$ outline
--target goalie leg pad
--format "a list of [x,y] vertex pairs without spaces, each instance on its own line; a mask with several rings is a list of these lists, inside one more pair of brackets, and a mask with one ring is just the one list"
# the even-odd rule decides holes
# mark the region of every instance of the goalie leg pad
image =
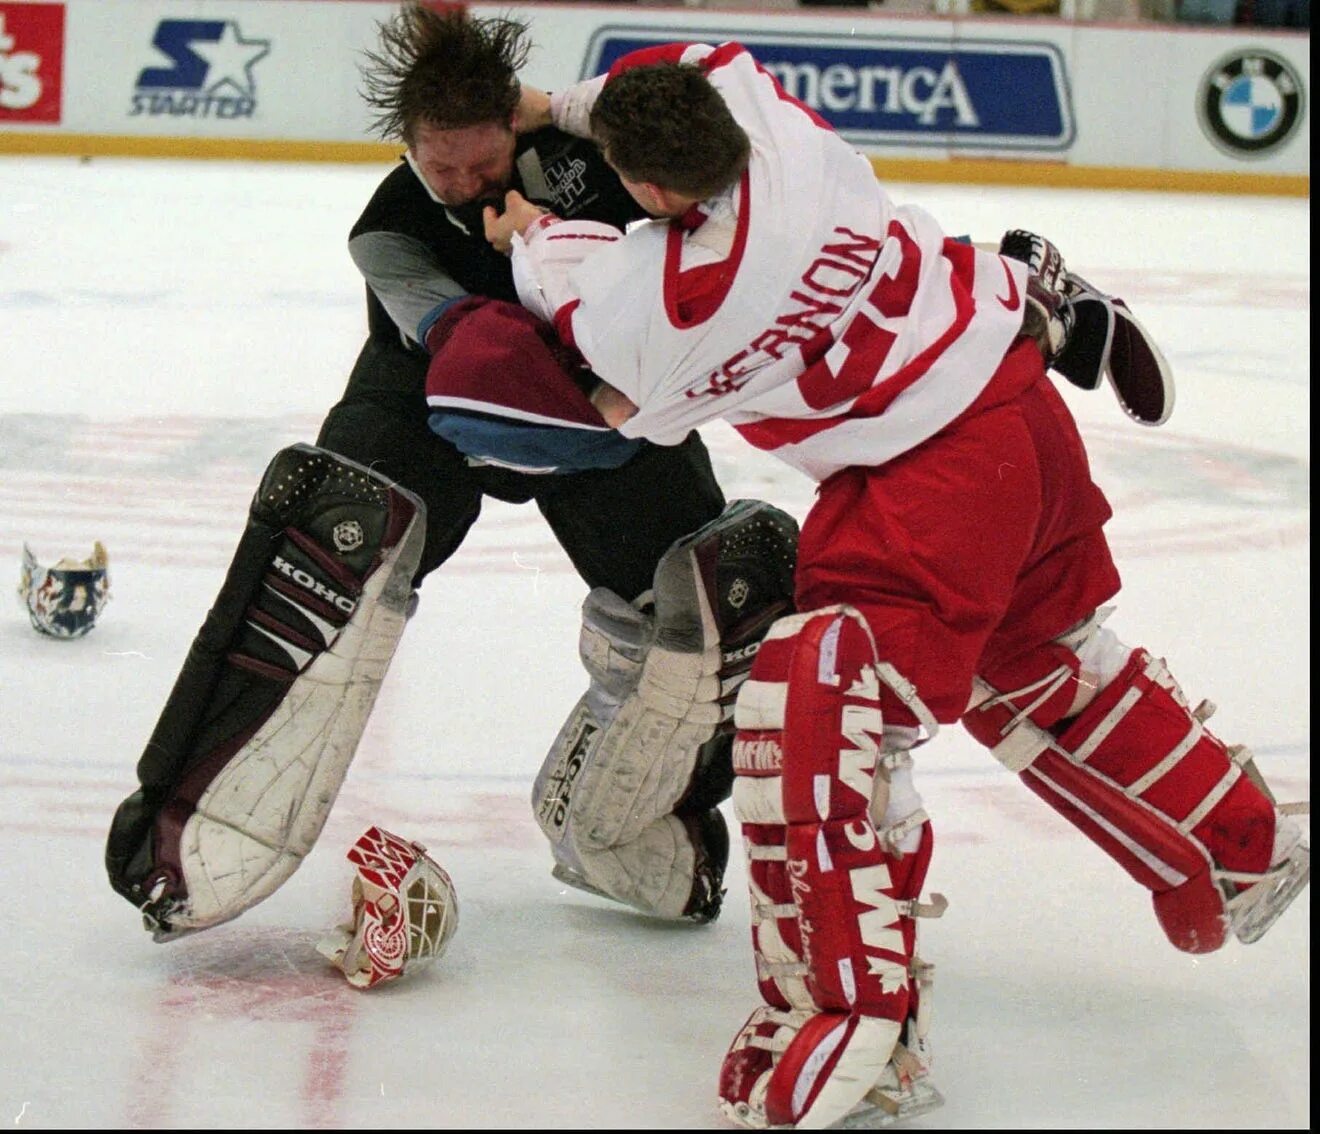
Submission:
[[276,454],[254,498],[248,525],[219,595],[191,650],[139,764],[141,788],[119,806],[107,840],[106,863],[112,887],[139,908],[158,941],[229,920],[268,896],[291,875],[314,844],[337,795],[402,630],[424,533],[424,507],[416,497],[351,461],[299,444]]
[[584,605],[580,652],[591,683],[558,734],[533,787],[533,806],[539,824],[552,843],[557,878],[657,916],[708,921],[718,915],[729,837],[717,805],[726,795],[731,773],[727,764],[733,700],[767,626],[790,608],[797,528],[790,516],[760,501],[734,501],[716,521],[677,543],[661,558],[647,608],[631,605],[603,587],[590,592]]
[[1247,749],[1227,747],[1203,725],[1214,708],[1206,702],[1193,711],[1163,662],[1140,649],[1130,650],[1119,672],[1108,675],[1079,712],[1072,703],[1082,662],[1070,648],[1055,642],[1035,659],[1042,677],[1019,685],[1033,661],[1025,658],[1011,672],[978,679],[978,703],[963,720],[970,732],[1002,757],[1006,754],[1026,785],[1101,847],[1152,894],[1157,918],[1175,947],[1193,953],[1216,951],[1233,932],[1245,941],[1257,940],[1309,880],[1309,851],[1295,823],[1262,786]]
[[[869,628],[855,609],[839,607],[781,619],[770,629],[737,702],[734,801],[746,848],[757,980],[766,1004],[752,1013],[725,1056],[720,1081],[721,1108],[741,1126],[818,1128],[866,1114],[872,1122],[938,1106],[938,1094],[922,1081],[928,1068],[902,1042],[916,1035],[915,957],[917,901],[933,846],[923,811],[896,817],[889,807],[888,769],[906,758],[883,752],[879,669]],[[894,848],[917,826],[923,827],[916,852],[903,855]],[[878,831],[872,816],[898,820]]]

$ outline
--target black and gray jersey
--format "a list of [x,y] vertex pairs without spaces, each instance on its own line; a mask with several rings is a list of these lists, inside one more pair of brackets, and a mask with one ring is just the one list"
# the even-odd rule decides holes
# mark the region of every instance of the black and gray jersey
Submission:
[[[470,293],[517,302],[509,258],[493,249],[484,237],[482,208],[502,201],[479,201],[453,209],[436,200],[406,159],[402,159],[376,190],[350,234],[349,253],[366,280],[369,332],[419,350],[427,331],[448,304]],[[599,220],[621,228],[645,215],[630,197],[593,143],[550,128],[519,137],[515,152],[515,170],[511,188],[562,217]]]

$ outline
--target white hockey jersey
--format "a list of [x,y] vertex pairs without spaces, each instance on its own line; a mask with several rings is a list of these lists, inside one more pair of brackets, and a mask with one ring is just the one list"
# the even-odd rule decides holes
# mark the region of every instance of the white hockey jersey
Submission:
[[[946,237],[934,219],[917,207],[896,207],[877,181],[871,163],[792,97],[737,44],[675,46],[673,57],[701,64],[752,142],[750,164],[738,186],[701,206],[708,219],[696,229],[671,220],[646,223],[623,236],[604,225],[572,221],[536,226],[514,242],[515,279],[525,305],[556,321],[598,374],[640,407],[619,432],[676,444],[693,428],[721,416],[752,442],[819,480],[848,465],[877,465],[917,445],[956,418],[986,386],[1022,326],[1026,266]],[[685,309],[682,273],[723,259],[727,267],[716,293]],[[580,129],[585,108],[602,86],[597,78],[557,96],[557,105],[573,107]]]

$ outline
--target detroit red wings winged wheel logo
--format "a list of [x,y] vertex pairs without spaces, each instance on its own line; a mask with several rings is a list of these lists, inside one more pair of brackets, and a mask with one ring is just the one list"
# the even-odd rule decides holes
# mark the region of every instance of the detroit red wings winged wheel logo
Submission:
[[328,935],[317,949],[341,970],[352,986],[364,989],[395,980],[424,962],[440,957],[458,926],[458,902],[450,875],[427,854],[424,846],[373,826],[354,843],[346,857],[356,868],[352,886],[353,920]]

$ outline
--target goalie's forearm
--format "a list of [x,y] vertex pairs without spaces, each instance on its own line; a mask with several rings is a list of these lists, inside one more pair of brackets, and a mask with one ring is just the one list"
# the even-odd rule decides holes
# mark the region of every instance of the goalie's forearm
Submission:
[[[526,227],[524,234],[515,233],[510,241],[514,284],[522,305],[546,321],[558,324],[562,313],[569,314],[581,299],[573,272],[588,256],[623,237],[621,230],[601,222],[581,220],[561,220],[547,214]],[[554,240],[546,240],[546,232],[554,232]]]
[[520,98],[515,112],[514,125],[516,133],[528,133],[554,125],[550,104],[550,94],[537,88],[522,84],[520,88]]
[[591,138],[590,112],[608,76],[601,75],[594,78],[577,83],[549,95],[547,100],[550,117],[554,125],[568,133],[585,138]]

